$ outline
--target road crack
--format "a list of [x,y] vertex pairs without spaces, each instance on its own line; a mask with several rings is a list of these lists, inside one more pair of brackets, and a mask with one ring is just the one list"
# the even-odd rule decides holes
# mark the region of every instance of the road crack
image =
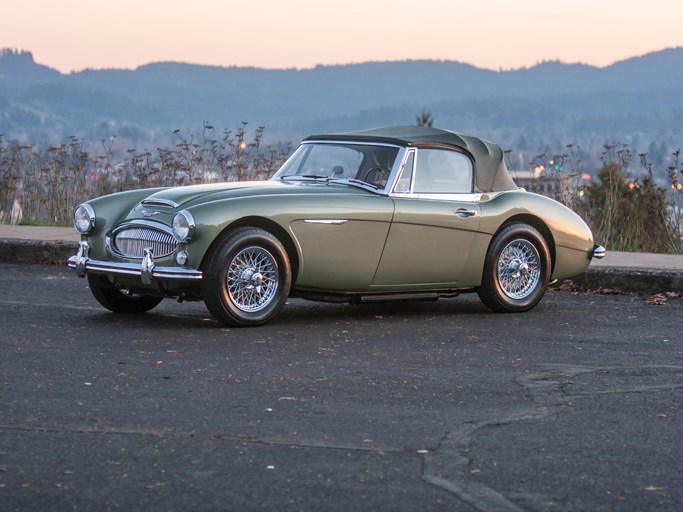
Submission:
[[[601,394],[657,392],[683,388],[683,366],[647,365],[626,367],[612,366],[582,366],[554,364],[543,366],[540,371],[518,378],[517,383],[529,393],[533,405],[518,412],[500,418],[473,423],[462,424],[444,436],[436,450],[424,456],[423,480],[454,495],[480,512],[563,511],[568,509],[566,504],[562,504],[549,497],[537,494],[496,490],[480,482],[468,468],[470,461],[470,447],[473,437],[486,427],[503,427],[511,423],[521,421],[538,420],[560,412],[572,406],[572,399]],[[619,386],[613,389],[599,389],[573,390],[577,379],[583,376],[595,376],[627,380],[635,378],[668,378],[676,382]]]

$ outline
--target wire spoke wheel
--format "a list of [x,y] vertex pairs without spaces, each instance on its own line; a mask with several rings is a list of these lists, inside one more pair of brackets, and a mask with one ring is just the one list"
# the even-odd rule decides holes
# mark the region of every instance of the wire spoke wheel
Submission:
[[493,311],[502,313],[526,311],[534,307],[543,297],[550,279],[552,263],[547,242],[537,229],[525,223],[513,222],[504,226],[493,239],[487,252],[481,284],[477,289],[478,296]]
[[247,312],[257,312],[268,306],[273,299],[278,286],[278,272],[277,263],[272,254],[262,247],[251,246],[244,249],[237,253],[229,264],[226,277],[228,293],[231,300],[238,309]]
[[541,277],[540,258],[538,251],[532,243],[524,239],[516,239],[507,244],[500,253],[497,265],[497,278],[502,291],[509,297],[513,299],[524,299],[535,290]]
[[225,233],[217,241],[214,248],[208,257],[202,287],[202,293],[205,304],[211,315],[225,325],[238,326],[252,326],[261,325],[271,320],[282,309],[288,296],[292,281],[291,268],[287,252],[278,238],[268,231],[254,227],[243,227]]

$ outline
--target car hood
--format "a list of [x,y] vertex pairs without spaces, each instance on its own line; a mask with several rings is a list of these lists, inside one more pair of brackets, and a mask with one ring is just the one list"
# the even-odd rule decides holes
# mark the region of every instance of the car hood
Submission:
[[264,189],[273,187],[271,183],[267,181],[262,181],[258,182],[243,182],[206,184],[169,188],[154,193],[144,200],[145,203],[152,203],[155,201],[174,203],[180,207],[196,203],[200,198],[204,201],[213,200],[212,196],[219,198],[222,196],[238,196],[246,194],[256,194],[261,193]]
[[362,189],[342,184],[332,184],[309,182],[249,181],[251,182],[233,182],[198,185],[170,188],[158,191],[148,197],[142,202],[143,206],[153,206],[157,204],[172,204],[178,208],[186,208],[201,203],[234,198],[252,196],[294,194],[306,194],[310,193],[319,194],[330,193],[367,194],[372,193]]

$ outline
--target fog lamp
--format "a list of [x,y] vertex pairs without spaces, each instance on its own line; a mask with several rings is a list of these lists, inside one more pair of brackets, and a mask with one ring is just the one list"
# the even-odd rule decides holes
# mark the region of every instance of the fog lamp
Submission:
[[184,251],[179,251],[176,255],[176,261],[178,265],[183,266],[187,263],[188,259],[188,254]]

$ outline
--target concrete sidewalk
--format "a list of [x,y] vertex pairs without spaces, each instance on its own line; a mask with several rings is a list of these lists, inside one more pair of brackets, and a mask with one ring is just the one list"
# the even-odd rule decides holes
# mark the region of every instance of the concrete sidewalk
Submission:
[[[646,293],[654,293],[668,291],[683,292],[683,255],[671,255],[640,253],[610,252],[608,247],[607,255],[603,260],[593,260],[586,272],[571,279],[577,286],[592,288],[615,288],[625,292]],[[0,262],[9,263],[48,263],[65,264],[68,258],[76,253],[80,237],[73,228],[5,225],[0,225]]]

